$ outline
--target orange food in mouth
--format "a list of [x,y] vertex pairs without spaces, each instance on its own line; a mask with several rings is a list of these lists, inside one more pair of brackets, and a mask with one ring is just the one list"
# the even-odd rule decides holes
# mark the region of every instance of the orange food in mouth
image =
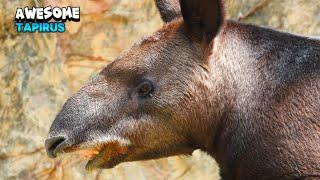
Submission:
[[95,146],[90,148],[82,149],[79,150],[78,153],[80,156],[86,159],[91,159],[100,153],[100,152],[103,147],[103,145],[97,145]]
[[111,141],[113,142],[107,142],[91,146],[83,147],[81,149],[81,146],[76,146],[70,147],[64,150],[65,153],[72,152],[77,152],[82,158],[87,159],[89,160],[85,168],[89,171],[97,169],[106,168],[111,168],[122,162],[127,155],[129,146],[121,144],[122,143],[115,141]]
[[104,152],[103,154],[104,158],[108,159],[120,154],[124,154],[127,150],[127,148],[123,146],[122,146],[117,142],[110,142],[108,143],[97,145],[95,147],[84,149],[80,149],[78,152],[78,154],[82,157],[86,159],[91,159],[95,157],[101,153],[102,151]]
[[97,150],[81,150],[78,152],[80,156],[86,159],[90,159],[97,155],[98,153],[99,155],[99,151]]

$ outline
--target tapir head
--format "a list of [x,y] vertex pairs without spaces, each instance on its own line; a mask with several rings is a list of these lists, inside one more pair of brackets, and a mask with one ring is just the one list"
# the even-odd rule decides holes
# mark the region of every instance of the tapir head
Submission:
[[217,88],[218,77],[213,76],[209,58],[214,58],[212,51],[215,38],[223,26],[223,7],[221,2],[217,0],[173,0],[158,0],[156,3],[165,25],[151,36],[138,42],[128,51],[124,53],[111,63],[67,101],[51,126],[48,138],[45,143],[48,155],[55,158],[57,154],[68,152],[79,151],[90,158],[87,169],[102,168],[110,168],[122,162],[150,159],[182,154],[190,154],[193,150],[204,147],[207,142],[203,140],[208,136],[215,127],[212,119],[221,109],[214,106],[219,103]]

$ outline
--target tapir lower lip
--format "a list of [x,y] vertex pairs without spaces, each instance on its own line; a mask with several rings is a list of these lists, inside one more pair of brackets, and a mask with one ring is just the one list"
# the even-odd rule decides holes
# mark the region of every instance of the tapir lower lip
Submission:
[[127,155],[128,151],[128,147],[126,146],[121,146],[119,143],[115,142],[111,142],[113,143],[109,143],[105,144],[99,152],[99,153],[89,160],[86,166],[86,170],[103,169],[113,168],[115,166],[122,162],[124,162],[123,161]]
[[118,154],[115,156],[109,157],[108,160],[105,160],[105,158],[103,156],[104,153],[99,153],[99,154],[90,160],[88,162],[86,165],[86,170],[91,171],[97,169],[109,169],[114,167],[124,161],[124,160],[127,156],[127,153],[119,154]]
[[112,141],[110,142],[106,142],[102,144],[91,145],[89,146],[81,145],[81,144],[66,148],[63,152],[66,153],[79,152],[81,155],[81,152],[86,152],[91,153],[90,158],[86,166],[86,170],[91,171],[97,169],[107,169],[112,168],[122,162],[127,155],[129,146],[121,143],[117,141]]

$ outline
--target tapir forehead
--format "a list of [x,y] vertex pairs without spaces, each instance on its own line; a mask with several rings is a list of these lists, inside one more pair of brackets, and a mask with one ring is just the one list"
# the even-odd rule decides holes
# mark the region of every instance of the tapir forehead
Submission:
[[163,42],[167,40],[168,40],[176,35],[179,35],[181,29],[183,24],[183,20],[181,19],[177,19],[177,20],[167,23],[162,26],[162,28],[155,32],[150,36],[142,38],[137,42],[134,45],[134,47],[138,47],[152,43],[157,42]]
[[134,44],[131,49],[124,52],[113,62],[106,67],[102,72],[102,74],[111,79],[129,80],[138,76],[142,76],[150,71],[154,72],[167,66],[174,66],[175,61],[182,60],[174,57],[181,57],[181,51],[185,50],[188,43],[188,41],[182,29],[182,20],[177,20],[165,25],[159,30],[154,33],[149,37],[143,38]]

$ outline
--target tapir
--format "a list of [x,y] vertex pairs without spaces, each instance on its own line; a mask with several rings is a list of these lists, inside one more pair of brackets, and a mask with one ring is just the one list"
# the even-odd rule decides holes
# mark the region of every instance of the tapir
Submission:
[[112,168],[120,163],[153,159],[177,155],[190,155],[196,148],[204,151],[218,162],[222,179],[320,179],[320,41],[267,28],[225,19],[224,0],[154,0],[163,20],[163,26],[149,37],[142,39],[108,65],[71,97],[66,102],[52,124],[45,144],[48,155],[53,158],[60,154],[71,152],[80,152],[90,159],[85,167],[90,170]]

